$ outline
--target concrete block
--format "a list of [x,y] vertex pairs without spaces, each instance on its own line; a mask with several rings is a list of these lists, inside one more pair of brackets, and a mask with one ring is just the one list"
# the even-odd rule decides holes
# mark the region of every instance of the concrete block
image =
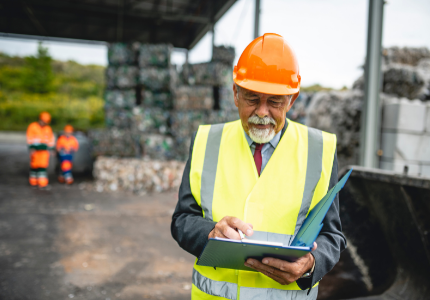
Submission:
[[429,135],[430,133],[430,103],[427,103],[426,106],[426,115],[425,126],[425,130]]
[[425,177],[430,178],[430,165],[422,165],[421,170],[421,176]]
[[422,136],[418,134],[400,133],[386,132],[382,132],[381,148],[383,151],[382,157],[392,159],[399,159],[407,161],[418,161],[419,157],[421,141]]
[[425,127],[426,107],[423,102],[419,100],[415,100],[411,101],[404,98],[399,100],[393,100],[383,106],[383,115],[382,128],[385,129],[405,131],[419,132],[423,132]]
[[417,159],[422,162],[430,162],[430,134],[426,135],[422,135],[420,139],[420,143],[418,151],[418,157]]
[[416,176],[421,175],[422,171],[421,170],[421,165],[401,160],[391,159],[393,160],[385,159],[384,160],[380,162],[380,168],[384,170],[394,171],[394,172],[403,174],[404,173],[405,165],[406,167],[407,165],[408,169],[407,175],[414,175]]

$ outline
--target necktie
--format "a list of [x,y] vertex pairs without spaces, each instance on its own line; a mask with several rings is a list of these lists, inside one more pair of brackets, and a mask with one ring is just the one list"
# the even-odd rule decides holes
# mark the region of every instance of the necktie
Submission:
[[264,144],[261,144],[255,143],[255,146],[254,159],[259,176],[260,176],[262,163],[262,158],[261,151]]

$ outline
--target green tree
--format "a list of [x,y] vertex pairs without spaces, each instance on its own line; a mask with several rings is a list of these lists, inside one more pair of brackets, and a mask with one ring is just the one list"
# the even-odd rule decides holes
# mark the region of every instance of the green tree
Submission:
[[30,56],[25,58],[26,62],[26,70],[23,82],[24,87],[28,92],[39,93],[46,93],[51,91],[53,87],[53,80],[54,78],[52,68],[52,58],[48,52],[48,48],[43,47],[41,42],[39,42],[38,49],[36,56]]

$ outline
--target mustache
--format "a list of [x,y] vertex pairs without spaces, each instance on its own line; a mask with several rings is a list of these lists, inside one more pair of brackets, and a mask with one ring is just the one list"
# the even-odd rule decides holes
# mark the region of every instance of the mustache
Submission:
[[257,115],[253,115],[248,119],[248,123],[257,124],[265,125],[272,124],[276,126],[276,122],[273,118],[266,116],[262,118],[258,117]]

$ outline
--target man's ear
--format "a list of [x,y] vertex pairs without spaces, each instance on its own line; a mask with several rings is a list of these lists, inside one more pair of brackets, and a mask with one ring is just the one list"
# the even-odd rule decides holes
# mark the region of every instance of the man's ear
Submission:
[[289,111],[293,105],[295,101],[298,97],[300,93],[301,92],[297,92],[297,93],[293,95],[290,101],[290,103],[288,109]]
[[233,83],[233,91],[235,106],[238,107],[238,94],[237,87],[235,83]]

